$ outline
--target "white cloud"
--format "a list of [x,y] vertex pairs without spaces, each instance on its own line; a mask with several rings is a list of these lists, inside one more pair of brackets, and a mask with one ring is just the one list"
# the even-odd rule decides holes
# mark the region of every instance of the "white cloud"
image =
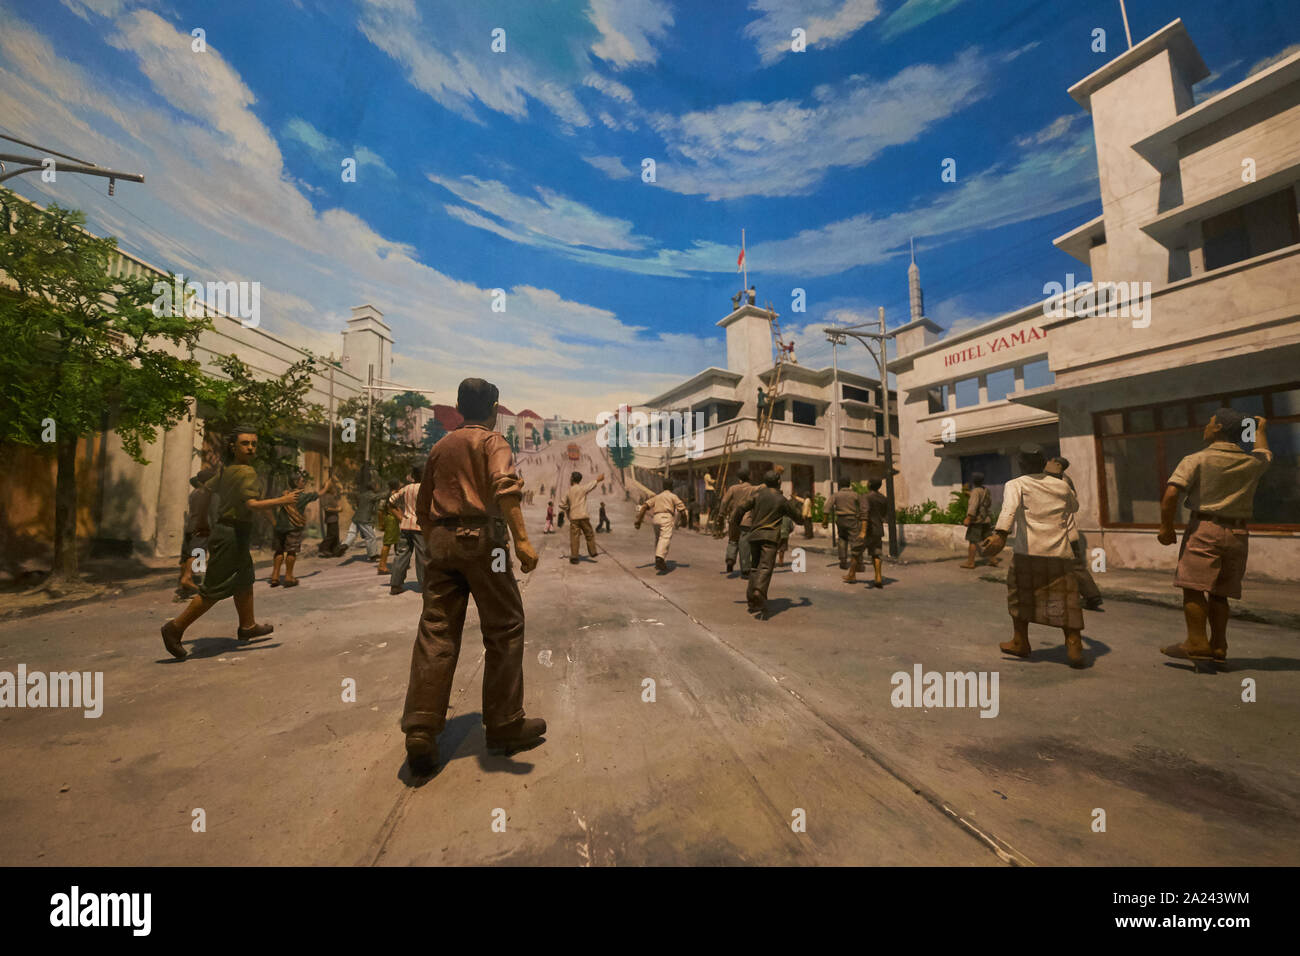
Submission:
[[627,168],[619,157],[603,155],[581,157],[584,161],[614,179],[623,179],[633,177],[633,172]]
[[545,188],[536,189],[539,199],[518,195],[501,182],[466,176],[455,179],[429,174],[427,179],[451,192],[459,199],[541,241],[609,250],[630,251],[644,249],[650,240],[632,233],[632,222],[603,215],[590,207]]
[[1264,70],[1300,52],[1300,44],[1292,44],[1273,56],[1265,58],[1255,63],[1247,70],[1246,75],[1248,77]]
[[304,145],[321,165],[332,170],[341,169],[340,164],[345,157],[354,159],[358,168],[370,166],[390,176],[395,175],[382,158],[376,153],[363,145],[356,145],[349,151],[340,144],[317,129],[305,119],[294,117],[286,125],[283,135]]
[[[187,36],[148,12],[122,17],[110,44],[124,53],[97,75],[62,60],[46,38],[16,19],[6,19],[0,38],[0,112],[12,133],[119,168],[146,172],[146,185],[120,184],[114,200],[68,176],[52,184],[16,182],[18,187],[87,211],[92,228],[108,232],[161,268],[184,271],[191,278],[260,281],[263,289],[263,327],[321,353],[341,349],[340,331],[349,306],[368,301],[382,309],[395,334],[398,378],[431,386],[449,397],[460,378],[477,373],[497,380],[507,404],[530,404],[547,414],[594,415],[611,395],[652,394],[693,368],[681,364],[695,356],[659,347],[659,339],[609,312],[532,286],[510,289],[505,316],[491,312],[490,290],[445,274],[420,260],[414,247],[384,237],[353,212],[334,208],[319,211],[286,174],[278,144],[250,109],[254,96],[213,47],[196,63]],[[539,204],[555,218],[546,225],[577,223],[581,210],[545,194]],[[603,241],[635,247],[640,239],[608,217],[599,217]]]
[[855,74],[838,83],[819,86],[813,91],[811,103],[788,100],[771,102],[743,101],[678,116],[655,114],[652,123],[668,144],[669,156],[658,164],[657,179],[662,187],[680,193],[704,195],[713,200],[755,196],[784,196],[808,193],[833,169],[864,166],[886,148],[912,142],[937,122],[956,113],[989,94],[992,60],[969,48],[946,65],[914,64],[883,82]]
[[933,18],[946,12],[961,3],[963,0],[907,0],[904,4],[892,13],[884,22],[881,33],[883,38],[887,40],[892,39],[923,24]]
[[1086,119],[1086,114],[1076,112],[1061,116],[1040,130],[1017,138],[1015,142],[1017,146],[1026,147],[1039,145],[1059,139],[1067,135]]
[[1044,216],[1096,199],[1097,169],[1091,129],[1086,129],[1061,142],[1054,140],[1023,152],[1016,160],[983,170],[961,181],[951,192],[929,203],[881,217],[865,212],[785,239],[754,243],[748,253],[754,269],[779,269],[785,274],[800,276],[834,275],[855,267],[889,261],[906,249],[909,237],[927,237],[932,241],[950,241],[978,230],[987,230]]
[[673,23],[671,8],[662,0],[590,0],[588,17],[602,35],[591,50],[599,57],[620,69],[657,62],[658,56],[653,43],[664,37]]
[[456,9],[453,22],[462,28],[445,31],[445,36],[476,37],[479,45],[456,49],[450,47],[442,31],[425,24],[414,4],[406,0],[362,0],[364,7],[358,26],[364,35],[405,69],[409,83],[447,108],[475,122],[482,122],[473,109],[476,103],[519,120],[528,116],[528,96],[541,102],[564,123],[575,127],[589,127],[592,121],[562,77],[541,68],[518,49],[523,38],[515,36],[515,53],[511,53],[510,31],[506,35],[506,53],[493,53],[490,49],[493,12],[468,5]]
[[766,66],[792,52],[792,31],[798,27],[806,31],[807,51],[829,48],[847,39],[880,14],[880,0],[767,0],[753,0],[748,7],[760,14],[744,28],[744,35],[753,41],[762,63]]

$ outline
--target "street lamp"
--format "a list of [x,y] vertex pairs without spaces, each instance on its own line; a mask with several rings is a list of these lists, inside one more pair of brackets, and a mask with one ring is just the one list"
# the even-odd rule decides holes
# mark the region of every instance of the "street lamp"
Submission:
[[[832,340],[852,337],[860,341],[877,360],[879,370],[883,410],[884,442],[888,520],[890,535],[890,556],[896,558],[898,554],[897,527],[892,449],[891,418],[888,379],[887,341],[897,333],[886,332],[884,307],[878,307],[878,332],[862,331],[870,326],[868,322],[844,327],[834,326],[822,329]],[[873,350],[867,339],[876,341],[877,349]]]

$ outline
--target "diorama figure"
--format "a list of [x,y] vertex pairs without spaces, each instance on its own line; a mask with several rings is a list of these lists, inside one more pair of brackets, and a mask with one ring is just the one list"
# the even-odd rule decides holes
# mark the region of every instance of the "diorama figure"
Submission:
[[423,591],[423,608],[412,657],[408,690],[401,724],[411,773],[425,777],[435,771],[439,756],[436,739],[444,728],[469,597],[473,597],[478,612],[485,650],[482,690],[482,712],[489,752],[510,753],[538,744],[546,731],[545,720],[525,717],[523,702],[523,659],[525,620],[521,596],[509,559],[509,538],[524,574],[535,569],[539,557],[529,541],[521,510],[522,482],[515,469],[511,449],[496,428],[498,387],[484,380],[470,377],[459,384],[457,407],[465,422],[434,445],[425,465],[415,508],[420,529],[429,549]]
[[873,583],[876,588],[883,588],[882,568],[884,525],[888,511],[888,500],[879,490],[882,484],[882,479],[871,479],[868,483],[868,491],[859,497],[858,512],[859,516],[858,531],[851,544],[851,562],[848,574],[842,579],[847,583],[855,583],[857,573],[865,569],[863,558],[864,553],[871,558],[873,569]]
[[1253,451],[1246,452],[1238,442],[1244,437],[1246,418],[1238,411],[1224,407],[1216,411],[1202,432],[1207,447],[1182,459],[1168,480],[1161,503],[1161,526],[1158,539],[1162,545],[1172,545],[1177,539],[1174,524],[1179,497],[1185,493],[1189,517],[1183,536],[1174,583],[1183,590],[1186,637],[1183,642],[1160,648],[1169,657],[1226,663],[1229,599],[1239,599],[1248,558],[1250,522],[1256,488],[1273,458],[1266,436],[1266,419],[1256,416]]
[[575,471],[570,476],[570,485],[566,492],[561,507],[563,513],[567,513],[570,526],[570,562],[576,565],[579,561],[579,535],[585,537],[589,555],[592,560],[596,559],[597,547],[588,509],[587,498],[590,493],[606,477],[603,473],[589,483],[582,483],[582,473]]
[[687,506],[671,489],[665,489],[642,503],[638,509],[634,523],[634,527],[639,530],[642,525],[644,516],[649,513],[655,530],[655,567],[661,573],[668,571],[667,560],[671,540],[679,515],[685,512]]
[[241,642],[271,633],[274,626],[255,622],[253,589],[255,573],[250,544],[255,512],[293,505],[298,493],[292,490],[277,498],[261,499],[261,482],[252,465],[259,444],[255,427],[240,424],[230,433],[226,446],[226,465],[204,485],[211,495],[207,565],[198,593],[181,613],[161,627],[161,633],[166,650],[178,660],[189,656],[181,641],[186,629],[222,599],[233,598],[239,621],[237,636]]
[[781,476],[779,471],[769,471],[764,475],[763,484],[738,508],[738,516],[751,518],[751,526],[748,535],[752,555],[746,595],[749,612],[766,621],[768,592],[779,545],[782,519],[788,517],[792,522],[800,517],[799,506],[785,498],[780,489]]
[[1080,669],[1088,664],[1082,649],[1083,618],[1068,537],[1069,518],[1079,509],[1073,490],[1064,480],[1044,473],[1046,462],[1038,445],[1022,445],[1018,457],[1021,475],[1005,484],[1002,510],[993,533],[981,545],[990,557],[1002,551],[1014,527],[1013,556],[1007,577],[1008,609],[1013,621],[1014,640],[998,645],[1004,653],[1023,658],[1030,656],[1029,623],[1037,623],[1063,629],[1070,666]]

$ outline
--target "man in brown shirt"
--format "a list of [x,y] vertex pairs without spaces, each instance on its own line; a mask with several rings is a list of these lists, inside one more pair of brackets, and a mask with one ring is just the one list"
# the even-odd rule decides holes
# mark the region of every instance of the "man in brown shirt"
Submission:
[[738,556],[742,578],[748,579],[752,562],[752,554],[749,537],[752,526],[752,519],[748,512],[741,514],[740,509],[752,499],[763,485],[750,481],[750,475],[747,469],[742,469],[737,473],[738,483],[727,490],[722,507],[730,522],[728,533],[729,537],[726,552],[726,569],[729,574],[733,571]]
[[466,420],[434,446],[425,465],[416,505],[417,518],[426,543],[428,559],[423,590],[423,608],[414,648],[402,725],[411,773],[422,777],[431,774],[438,764],[437,736],[444,728],[469,596],[474,596],[485,646],[482,710],[489,752],[511,753],[538,745],[546,731],[545,720],[524,717],[522,672],[525,622],[521,596],[509,562],[507,530],[514,540],[514,551],[525,574],[536,568],[538,557],[528,538],[520,507],[523,487],[505,438],[496,431],[498,388],[482,379],[469,378],[459,385],[457,409]]
[[[1161,503],[1161,526],[1157,541],[1170,546],[1177,540],[1174,524],[1180,495],[1186,493],[1189,516],[1180,551],[1174,585],[1182,588],[1187,636],[1184,642],[1160,648],[1163,654],[1179,659],[1226,662],[1229,598],[1240,598],[1249,545],[1248,522],[1253,515],[1253,501],[1257,485],[1272,459],[1265,431],[1265,418],[1255,417],[1253,452],[1245,452],[1238,443],[1246,435],[1247,419],[1239,411],[1224,407],[1215,412],[1202,435],[1208,447],[1183,458],[1170,476]],[[1208,643],[1206,637],[1207,618],[1211,630]]]

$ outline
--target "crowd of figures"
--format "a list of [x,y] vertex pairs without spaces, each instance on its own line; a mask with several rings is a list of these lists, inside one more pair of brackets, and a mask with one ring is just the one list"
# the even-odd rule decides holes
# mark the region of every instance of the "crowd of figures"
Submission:
[[[195,475],[182,587],[194,593],[185,609],[161,628],[164,645],[177,659],[188,656],[181,639],[190,625],[226,596],[234,599],[241,642],[274,630],[254,617],[251,539],[255,513],[272,513],[275,547],[270,586],[292,587],[307,503],[319,498],[327,527],[320,553],[341,556],[359,537],[394,594],[401,592],[412,561],[423,598],[402,721],[412,773],[430,774],[438,763],[437,736],[443,729],[469,598],[474,598],[484,639],[483,715],[490,752],[512,753],[541,743],[546,722],[523,714],[524,611],[510,552],[526,575],[538,565],[520,508],[528,493],[508,443],[496,430],[498,390],[482,379],[465,379],[456,402],[465,423],[436,443],[423,466],[412,467],[405,483],[366,481],[352,496],[355,506],[347,538],[338,544],[339,487],[332,478],[317,497],[300,472],[284,495],[265,499],[252,464],[259,443],[255,428],[238,426],[229,437],[221,470]],[[1227,651],[1228,600],[1241,594],[1255,490],[1271,458],[1262,418],[1248,419],[1226,407],[1216,412],[1204,430],[1206,448],[1183,459],[1170,477],[1161,504],[1160,543],[1174,545],[1179,500],[1185,496],[1189,514],[1173,583],[1183,590],[1187,637],[1160,650],[1171,657],[1224,665]],[[1014,551],[1005,582],[1014,638],[999,649],[1018,658],[1030,656],[1030,623],[1062,629],[1071,666],[1084,667],[1082,610],[1101,601],[1086,566],[1077,528],[1078,501],[1065,459],[1047,460],[1037,446],[1020,448],[1018,477],[1007,482],[997,522],[981,476],[975,475],[966,518],[969,568],[982,555],[993,566],[1008,543]],[[726,489],[717,511],[726,526],[725,571],[744,575],[748,610],[759,620],[767,619],[770,581],[797,523],[813,536],[811,500],[783,495],[780,467],[756,477],[741,469],[737,482]],[[829,500],[822,526],[835,522],[844,582],[853,583],[869,557],[874,575],[869,587],[882,588],[882,548],[888,505],[876,479],[860,494],[843,479]],[[566,518],[570,526],[569,562],[580,563],[579,542],[585,539],[589,561],[599,554],[587,501],[593,490],[607,491],[604,472],[589,481],[572,469],[557,510],[548,500],[545,534]],[[664,574],[674,529],[688,518],[689,506],[671,490],[647,493],[634,514],[637,530],[649,516],[655,532],[655,567]],[[191,552],[206,553],[206,569],[196,585]],[[1242,448],[1244,431],[1252,432],[1253,450]],[[610,528],[603,501],[599,524]]]

